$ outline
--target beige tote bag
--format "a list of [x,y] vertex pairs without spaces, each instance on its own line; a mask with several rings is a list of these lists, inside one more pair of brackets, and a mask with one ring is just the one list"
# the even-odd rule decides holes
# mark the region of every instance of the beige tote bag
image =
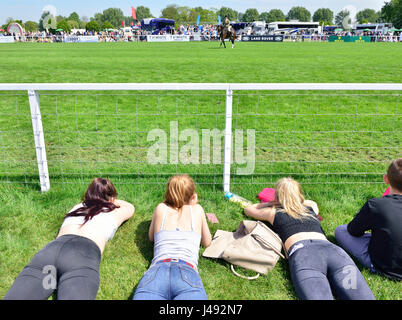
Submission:
[[[260,274],[266,274],[273,269],[280,257],[286,258],[281,252],[283,244],[279,236],[262,222],[258,221],[244,220],[240,224],[238,228],[235,232],[229,232],[218,229],[213,238],[211,245],[204,250],[203,257],[212,258],[220,258],[230,263],[232,272],[238,276],[249,280],[258,278]],[[255,271],[259,274],[253,277],[242,276],[235,271],[233,265],[234,265]]]

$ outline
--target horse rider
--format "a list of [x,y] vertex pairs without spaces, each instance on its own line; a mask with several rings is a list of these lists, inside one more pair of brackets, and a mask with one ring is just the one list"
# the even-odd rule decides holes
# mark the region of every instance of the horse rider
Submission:
[[231,32],[231,28],[232,28],[230,24],[230,20],[229,20],[228,16],[225,16],[224,21],[224,25],[227,29],[229,33]]

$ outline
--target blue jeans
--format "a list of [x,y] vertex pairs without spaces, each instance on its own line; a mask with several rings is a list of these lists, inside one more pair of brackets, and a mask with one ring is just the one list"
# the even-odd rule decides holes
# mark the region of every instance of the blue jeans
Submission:
[[335,238],[337,242],[340,246],[354,257],[365,267],[370,269],[370,271],[375,273],[376,271],[372,264],[368,249],[371,238],[371,233],[366,233],[360,237],[355,237],[350,234],[347,229],[347,224],[338,226],[335,230]]
[[206,300],[208,299],[199,274],[197,271],[183,261],[179,260],[177,261],[163,262],[161,261],[156,263],[149,268],[143,276],[138,285],[134,295],[133,300]]
[[370,289],[365,280],[353,261],[343,249],[328,241],[324,240],[302,240],[294,244],[289,250],[290,255],[288,260],[292,280],[297,296],[303,300],[332,300],[334,295],[338,298],[344,300],[373,300],[375,299]]

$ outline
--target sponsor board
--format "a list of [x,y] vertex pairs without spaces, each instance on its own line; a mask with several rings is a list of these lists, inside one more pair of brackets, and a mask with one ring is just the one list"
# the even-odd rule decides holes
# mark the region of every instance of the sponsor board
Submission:
[[253,36],[249,35],[251,36],[242,36],[241,41],[250,42],[283,42],[283,36],[281,35],[273,35],[257,36]]
[[99,41],[98,36],[67,36],[64,38],[64,42],[69,43],[90,43],[97,42]]
[[371,42],[371,37],[369,36],[334,36],[334,35],[329,37],[329,42],[355,42],[359,43],[366,42]]
[[149,42],[183,42],[190,41],[190,36],[188,35],[170,35],[166,34],[168,35],[146,35],[148,43]]
[[15,41],[14,36],[0,36],[0,43],[14,43]]

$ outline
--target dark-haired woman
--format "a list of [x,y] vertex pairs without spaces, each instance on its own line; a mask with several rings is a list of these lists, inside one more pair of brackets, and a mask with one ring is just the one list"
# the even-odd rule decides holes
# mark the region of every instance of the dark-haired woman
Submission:
[[114,235],[119,226],[125,221],[132,217],[135,209],[133,205],[125,201],[117,199],[117,191],[109,179],[96,178],[90,184],[84,196],[83,202],[77,205],[67,214],[56,239],[48,244],[36,254],[27,266],[21,272],[6,295],[4,300],[41,300],[48,299],[57,288],[57,299],[62,300],[95,300],[99,286],[99,266],[105,245]]

